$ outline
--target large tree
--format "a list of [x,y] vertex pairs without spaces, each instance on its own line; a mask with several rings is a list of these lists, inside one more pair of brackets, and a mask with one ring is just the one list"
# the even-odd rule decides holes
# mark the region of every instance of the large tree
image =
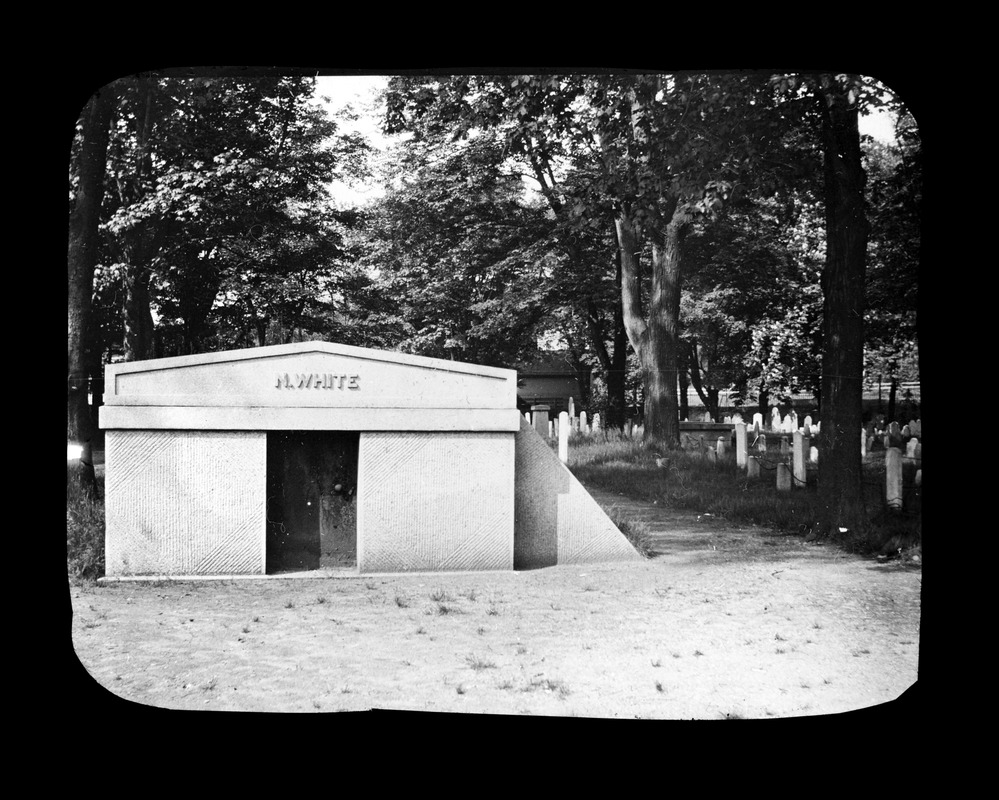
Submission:
[[854,528],[860,521],[862,482],[860,438],[864,343],[865,269],[869,226],[865,209],[865,173],[862,163],[858,119],[864,84],[859,76],[821,74],[812,79],[812,91],[821,116],[825,182],[826,260],[822,275],[823,305],[823,343],[821,409],[822,453],[819,470],[819,492],[823,508],[825,532],[834,534]]
[[69,222],[68,269],[68,382],[67,439],[69,443],[83,447],[83,457],[71,466],[81,484],[91,491],[95,488],[93,464],[89,456],[94,430],[88,399],[89,368],[92,355],[92,297],[97,257],[100,215],[105,190],[104,184],[109,128],[118,95],[112,86],[95,93],[83,109],[73,150],[75,167],[71,172],[71,201]]
[[333,209],[325,190],[330,180],[363,171],[364,144],[355,136],[344,135],[313,101],[314,79],[298,77],[192,77],[157,74],[133,76],[119,81],[123,100],[111,140],[109,166],[111,193],[106,224],[106,262],[122,285],[125,359],[132,359],[311,336],[322,330],[335,313],[340,298],[350,283],[340,238],[352,215]]

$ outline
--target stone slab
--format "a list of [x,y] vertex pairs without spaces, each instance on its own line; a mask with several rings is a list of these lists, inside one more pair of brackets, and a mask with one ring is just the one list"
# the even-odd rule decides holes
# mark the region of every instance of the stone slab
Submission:
[[514,433],[467,432],[456,433],[362,432],[360,436],[357,505],[357,564],[359,573],[436,571],[443,572],[506,570],[513,569],[514,525]]
[[150,574],[263,574],[265,565],[266,433],[260,432],[160,431],[107,431],[105,445],[106,575],[115,576]]
[[514,565],[516,569],[530,569],[561,564],[579,564],[637,560],[642,558],[597,503],[530,424],[524,420],[516,437],[516,524],[514,538]]

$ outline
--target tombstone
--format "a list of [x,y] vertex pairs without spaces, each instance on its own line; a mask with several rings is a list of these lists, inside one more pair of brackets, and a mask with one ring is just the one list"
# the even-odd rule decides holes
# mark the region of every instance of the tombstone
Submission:
[[743,423],[744,419],[741,413],[736,412],[731,418],[731,422],[735,424],[738,423]]
[[903,476],[901,451],[895,447],[888,447],[885,456],[886,482],[886,503],[889,509],[896,512],[902,510],[903,502]]
[[868,436],[866,430],[862,428],[860,432],[861,444],[861,454],[862,458],[867,455],[868,445]]
[[788,456],[790,451],[788,439],[785,437],[781,437],[780,442],[780,456],[784,457]]
[[815,446],[811,446],[809,450],[809,462],[813,464],[818,464],[819,456],[819,449]]
[[772,410],[771,421],[771,431],[779,431],[781,428],[781,417],[780,413],[779,408],[775,406]]
[[632,436],[632,427],[633,425],[632,420],[629,419],[625,422],[624,431],[626,437],[631,438]]
[[708,449],[703,452],[703,457],[709,464],[716,465],[718,461],[718,453],[714,450]]
[[792,471],[795,485],[800,486],[805,486],[807,482],[806,454],[810,447],[808,439],[802,435],[800,431],[793,432],[793,440]]
[[594,561],[639,558],[635,551],[516,409],[516,371],[322,342],[299,343],[107,365],[100,425],[105,434],[106,579],[134,576],[215,576],[292,574],[341,569],[364,573],[381,572],[507,570],[517,567]]
[[[813,423],[813,419],[812,419],[811,415],[806,415],[804,422],[802,427],[807,430],[811,430],[810,429]],[[808,436],[808,433],[804,434]]]
[[796,426],[792,417],[790,413],[785,415],[782,423],[781,430],[784,433],[791,433],[796,430]]
[[756,445],[759,452],[764,453],[767,451],[767,441],[765,433],[760,433],[757,439]]
[[761,412],[757,412],[753,414],[753,428],[755,433],[758,434],[763,428],[763,416]]
[[568,460],[568,444],[570,433],[569,413],[563,411],[559,413],[558,424],[558,452],[560,460],[565,464]]
[[543,437],[550,438],[550,431],[549,416],[550,406],[543,404],[538,404],[531,407],[534,426],[535,430]]
[[791,491],[792,485],[792,478],[791,471],[788,465],[782,461],[777,464],[776,477],[776,487],[779,492],[787,492]]
[[594,414],[593,419],[592,425],[592,429],[594,433],[599,433],[601,429],[601,417],[599,412]]
[[913,439],[909,439],[906,445],[906,456],[909,458],[916,458],[916,451],[919,446],[919,441],[914,438]]
[[586,410],[580,413],[580,429],[581,433],[585,435],[589,433],[588,419]]
[[739,468],[745,468],[747,464],[748,449],[747,448],[747,431],[746,424],[742,421],[735,423],[736,457],[736,463]]
[[568,402],[568,409],[567,414],[570,419],[574,418],[575,416],[574,401],[573,397],[569,397]]
[[760,479],[760,460],[755,456],[749,456],[747,460],[747,478],[752,479]]
[[727,449],[727,443],[725,437],[718,437],[715,450],[718,457],[721,458],[726,455]]

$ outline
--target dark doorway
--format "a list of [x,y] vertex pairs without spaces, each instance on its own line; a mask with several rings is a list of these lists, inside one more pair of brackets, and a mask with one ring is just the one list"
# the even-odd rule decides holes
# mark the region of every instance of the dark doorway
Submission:
[[356,567],[356,493],[359,434],[355,432],[327,431],[268,432],[267,447],[267,521],[266,570],[268,574],[291,571]]

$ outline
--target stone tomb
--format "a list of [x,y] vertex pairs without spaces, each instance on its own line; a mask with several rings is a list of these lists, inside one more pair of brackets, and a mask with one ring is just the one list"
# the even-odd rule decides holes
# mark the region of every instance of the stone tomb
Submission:
[[108,365],[100,423],[105,432],[106,573],[107,577],[284,574],[342,569],[364,574],[381,572],[495,570],[638,558],[637,553],[516,409],[516,371],[321,342],[303,343]]

